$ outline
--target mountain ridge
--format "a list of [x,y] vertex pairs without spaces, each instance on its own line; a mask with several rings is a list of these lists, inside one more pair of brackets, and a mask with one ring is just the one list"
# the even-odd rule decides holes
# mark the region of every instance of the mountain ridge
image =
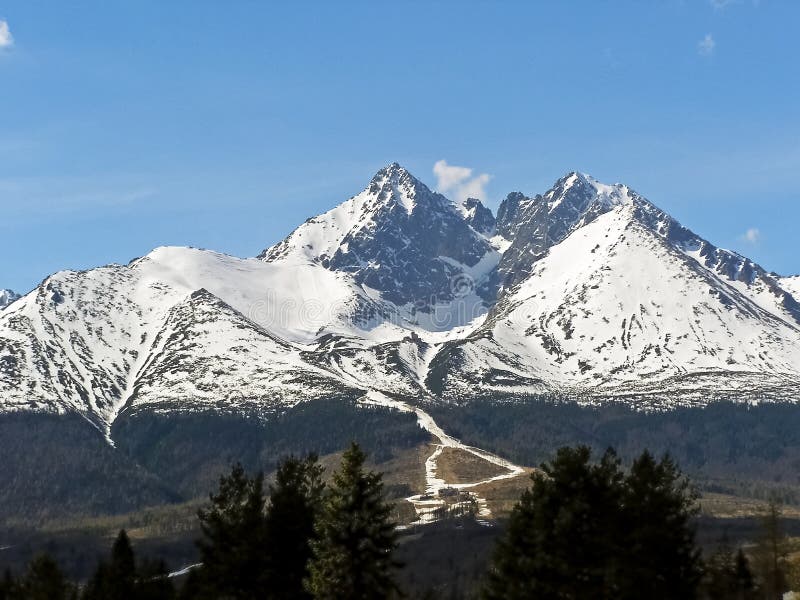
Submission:
[[128,264],[56,273],[0,314],[0,411],[78,412],[108,434],[119,414],[139,410],[168,411],[218,410],[275,412],[326,395],[377,392],[418,402],[463,402],[480,395],[555,396],[589,403],[617,401],[645,408],[703,404],[714,399],[793,401],[800,376],[800,309],[795,278],[780,278],[739,254],[715,247],[624,184],[605,185],[585,174],[571,171],[541,195],[508,194],[495,216],[475,198],[459,205],[430,189],[395,162],[379,171],[361,193],[309,221],[253,259],[242,259],[199,249],[162,247]]

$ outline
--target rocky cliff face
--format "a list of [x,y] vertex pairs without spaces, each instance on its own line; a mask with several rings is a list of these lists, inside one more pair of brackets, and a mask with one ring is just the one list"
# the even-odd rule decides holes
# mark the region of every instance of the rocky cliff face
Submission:
[[12,303],[17,300],[20,296],[13,291],[9,289],[0,289],[0,310],[4,309],[4,308]]

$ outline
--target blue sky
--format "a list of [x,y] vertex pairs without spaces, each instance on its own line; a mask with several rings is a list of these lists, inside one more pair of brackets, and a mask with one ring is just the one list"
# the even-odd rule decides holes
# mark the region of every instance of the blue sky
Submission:
[[588,2],[181,2],[145,1],[49,2],[0,0],[0,286],[26,292],[53,271],[131,260],[160,245],[192,245],[250,257],[285,236],[295,225],[359,192],[379,167],[397,160],[431,186],[438,184],[432,168],[437,161],[471,168],[489,206],[495,208],[508,191],[543,192],[563,173],[577,168],[607,182],[625,182],[713,243],[738,250],[781,274],[800,272],[797,232],[800,221],[800,3],[788,0]]

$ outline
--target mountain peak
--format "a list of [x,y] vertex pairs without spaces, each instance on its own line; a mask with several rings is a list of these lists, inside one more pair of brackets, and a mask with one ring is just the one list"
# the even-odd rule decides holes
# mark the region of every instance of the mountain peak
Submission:
[[460,204],[459,208],[466,221],[477,231],[485,235],[489,235],[493,233],[495,226],[495,218],[489,208],[485,207],[481,201],[477,198],[469,197]]
[[9,289],[0,289],[0,311],[20,298],[20,295]]
[[365,191],[374,196],[378,203],[395,203],[401,205],[407,214],[411,214],[417,203],[417,199],[423,197],[438,201],[439,205],[443,203],[444,198],[433,192],[424,184],[398,163],[393,162],[380,170],[374,175]]
[[[414,306],[423,312],[440,303],[450,302],[455,294],[452,282],[456,276],[474,277],[471,269],[486,257],[486,265],[500,258],[484,235],[494,229],[494,219],[490,211],[477,201],[472,201],[469,206],[458,206],[417,179],[398,163],[392,163],[377,172],[363,191],[328,212],[308,220],[283,241],[264,251],[259,257],[268,262],[290,258],[318,264],[326,269],[349,272],[358,284],[381,293],[384,298],[400,306]],[[483,282],[475,281],[475,292],[490,296],[488,291],[478,289]],[[475,275],[484,276],[482,263]]]
[[571,171],[557,181],[549,191],[545,193],[544,198],[548,200],[551,212],[565,201],[571,204],[584,204],[588,199],[605,208],[611,208],[615,206],[631,204],[637,196],[628,186],[617,183],[612,185],[603,183],[588,174],[575,171]]
[[378,171],[372,178],[370,183],[372,184],[376,183],[380,184],[386,182],[387,180],[397,183],[405,179],[415,179],[408,170],[396,162],[392,162]]

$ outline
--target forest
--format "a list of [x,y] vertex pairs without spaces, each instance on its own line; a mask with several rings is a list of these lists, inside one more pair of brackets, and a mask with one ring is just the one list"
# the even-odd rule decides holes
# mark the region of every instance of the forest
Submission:
[[[698,490],[671,457],[642,452],[627,462],[610,448],[599,454],[582,445],[561,448],[540,467],[497,533],[488,552],[468,543],[480,538],[473,515],[461,514],[451,523],[438,523],[409,532],[397,527],[380,472],[368,468],[366,451],[352,442],[330,478],[315,454],[288,456],[279,462],[274,479],[268,484],[262,472],[250,473],[239,463],[222,475],[207,501],[197,511],[201,535],[196,541],[199,561],[174,574],[162,560],[139,556],[130,535],[122,529],[86,581],[72,581],[53,558],[43,553],[18,572],[6,570],[0,583],[0,600],[197,599],[340,599],[418,598],[551,599],[613,598],[774,600],[800,583],[800,562],[785,528],[780,504],[774,499],[760,518],[759,534],[749,544],[737,545],[724,535],[711,547],[701,547],[697,540]],[[465,552],[456,564],[414,563],[406,547],[421,530],[429,529],[427,551],[433,555],[457,541]],[[459,579],[448,586],[432,584],[435,572]]]

